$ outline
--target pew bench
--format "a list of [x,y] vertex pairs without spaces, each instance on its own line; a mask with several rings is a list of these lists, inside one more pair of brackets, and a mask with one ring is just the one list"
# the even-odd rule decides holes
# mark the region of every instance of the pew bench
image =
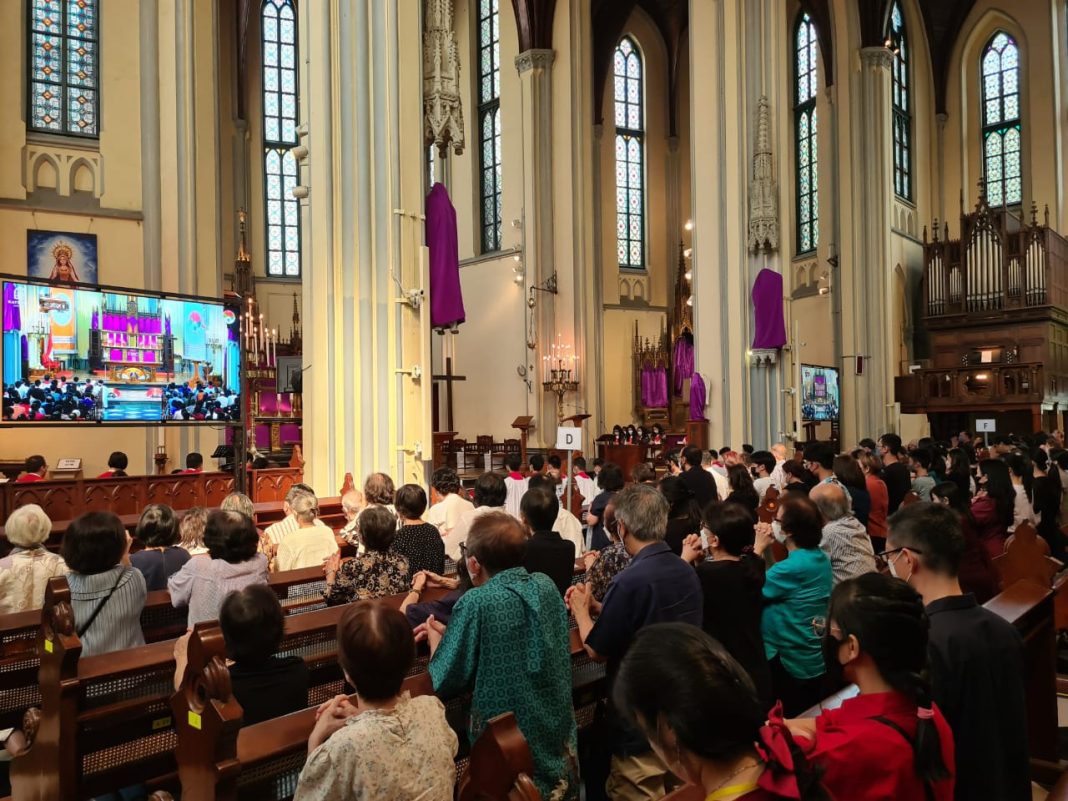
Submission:
[[[177,770],[174,753],[178,740],[171,708],[175,667],[174,640],[166,640],[133,649],[80,659],[81,644],[75,634],[66,581],[54,578],[49,584],[45,610],[39,613],[40,707],[29,710],[21,722],[27,746],[11,763],[12,785],[16,798],[71,801],[150,781],[159,785],[176,782]],[[345,683],[336,659],[336,625],[346,607],[338,606],[287,617],[279,655],[300,655],[307,661],[310,675],[308,705],[316,705],[342,691]],[[444,594],[444,590],[427,590],[430,599]],[[392,596],[388,601],[399,606],[405,596]],[[424,661],[412,671],[426,669]]]

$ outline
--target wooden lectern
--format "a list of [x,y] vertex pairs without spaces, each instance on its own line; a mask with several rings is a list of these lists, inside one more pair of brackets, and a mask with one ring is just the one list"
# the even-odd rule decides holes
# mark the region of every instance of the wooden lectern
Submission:
[[533,420],[533,416],[518,416],[510,426],[520,431],[521,459],[524,471],[528,463],[527,454],[527,447],[528,431],[534,427]]
[[600,443],[599,448],[599,456],[606,462],[611,462],[616,464],[621,468],[626,482],[630,483],[633,468],[640,463],[648,461],[648,446],[644,444],[626,444]]

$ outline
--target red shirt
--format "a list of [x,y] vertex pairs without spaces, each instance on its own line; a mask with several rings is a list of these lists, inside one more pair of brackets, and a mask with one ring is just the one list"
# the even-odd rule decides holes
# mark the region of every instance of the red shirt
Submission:
[[[846,700],[838,709],[824,711],[816,720],[816,732],[814,741],[797,738],[811,761],[824,767],[822,783],[834,801],[851,801],[862,798],[866,801],[925,801],[924,783],[915,774],[913,748],[909,740],[892,727],[872,718],[881,717],[894,723],[914,740],[917,727],[916,705],[903,694],[893,692],[862,695]],[[953,801],[954,744],[952,732],[941,711],[934,707],[934,720],[940,740],[943,759],[951,778],[932,784],[934,801]]]
[[16,479],[16,483],[30,483],[44,480],[44,477],[35,473],[26,473]]
[[886,539],[887,534],[887,521],[889,500],[887,486],[879,477],[872,475],[866,475],[865,480],[867,489],[869,493],[871,502],[867,529],[870,537]]
[[203,468],[198,468],[196,469],[185,469],[180,472],[183,474],[188,474],[201,473]]

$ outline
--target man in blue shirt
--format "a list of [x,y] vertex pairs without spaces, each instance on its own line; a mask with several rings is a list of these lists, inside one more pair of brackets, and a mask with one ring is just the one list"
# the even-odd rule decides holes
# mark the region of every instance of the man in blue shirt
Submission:
[[[670,550],[664,539],[668,516],[668,503],[655,488],[644,485],[631,485],[615,495],[614,502],[618,533],[631,559],[628,567],[613,579],[601,604],[596,603],[585,584],[578,584],[569,591],[567,599],[578,626],[579,634],[591,659],[606,661],[609,685],[613,682],[620,663],[637,631],[649,624],[665,622],[683,622],[698,626],[702,624],[703,603],[700,585],[693,569]],[[610,709],[609,714],[613,734],[611,764],[605,788],[608,799],[661,799],[668,790],[669,767],[657,758],[640,732],[628,725]]]

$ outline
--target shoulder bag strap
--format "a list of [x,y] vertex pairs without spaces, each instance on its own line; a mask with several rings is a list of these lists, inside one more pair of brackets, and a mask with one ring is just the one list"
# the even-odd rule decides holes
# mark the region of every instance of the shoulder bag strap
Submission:
[[90,627],[106,604],[115,592],[119,584],[126,573],[125,569],[120,572],[118,577],[106,596],[98,604],[91,615],[85,623],[76,630],[77,636],[81,639]]

